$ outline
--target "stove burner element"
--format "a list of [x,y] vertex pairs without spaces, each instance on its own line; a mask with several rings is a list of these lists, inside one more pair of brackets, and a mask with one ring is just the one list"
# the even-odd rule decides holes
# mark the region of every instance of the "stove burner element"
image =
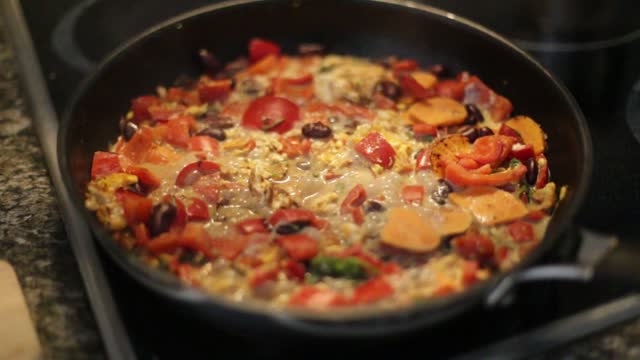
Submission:
[[97,64],[86,57],[76,43],[74,35],[74,31],[78,20],[86,10],[99,1],[97,0],[86,0],[72,7],[58,23],[53,30],[51,38],[52,47],[57,56],[74,68],[84,73],[90,72]]

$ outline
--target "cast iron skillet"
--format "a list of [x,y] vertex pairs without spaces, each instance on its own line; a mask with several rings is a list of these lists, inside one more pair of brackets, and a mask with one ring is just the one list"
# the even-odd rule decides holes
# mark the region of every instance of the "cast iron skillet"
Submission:
[[[486,300],[501,280],[510,280],[535,263],[561,238],[583,199],[591,172],[591,143],[583,115],[566,89],[528,55],[498,35],[469,21],[439,10],[409,2],[393,0],[310,0],[276,1],[237,0],[207,7],[169,21],[130,41],[110,56],[82,86],[66,111],[59,133],[58,154],[65,183],[75,203],[90,224],[99,242],[116,264],[143,286],[153,291],[181,312],[215,323],[240,329],[259,328],[270,332],[279,331],[341,336],[388,334],[443,322],[465,310]],[[197,75],[201,70],[193,58],[199,48],[208,48],[226,62],[245,52],[248,40],[255,36],[269,38],[283,45],[286,53],[302,42],[318,42],[328,45],[333,52],[373,57],[393,55],[416,58],[424,65],[443,63],[455,73],[464,69],[476,74],[490,86],[513,101],[516,114],[526,114],[539,121],[549,136],[549,159],[554,181],[568,186],[569,191],[559,207],[540,246],[512,271],[497,275],[459,294],[417,304],[407,309],[380,311],[361,309],[338,310],[325,315],[304,311],[273,312],[251,303],[233,303],[184,286],[172,277],[150,269],[118,247],[109,234],[83,205],[83,193],[89,177],[92,154],[107,147],[118,135],[118,120],[128,109],[132,98],[153,91],[158,84],[170,84],[180,75]]]

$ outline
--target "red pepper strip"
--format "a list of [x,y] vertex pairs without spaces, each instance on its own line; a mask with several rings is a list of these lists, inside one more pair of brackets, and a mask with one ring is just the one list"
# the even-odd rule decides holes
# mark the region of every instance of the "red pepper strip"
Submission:
[[369,280],[366,282],[360,285],[355,289],[352,301],[355,304],[367,304],[379,301],[394,294],[394,288],[385,280],[381,277],[377,277]]
[[465,261],[463,268],[463,272],[462,281],[465,286],[469,286],[473,284],[478,280],[477,276],[477,272],[479,268],[477,261],[470,260],[472,261]]
[[364,215],[363,211],[361,207],[365,200],[367,196],[366,192],[364,188],[361,184],[357,184],[347,195],[343,201],[340,208],[340,213],[344,215],[345,214],[351,214],[355,223],[359,225],[364,222]]
[[99,177],[102,177],[116,173],[122,172],[122,169],[119,158],[119,154],[110,152],[96,151],[93,156],[91,170],[91,178],[95,179]]
[[124,212],[124,216],[128,224],[132,229],[139,223],[146,223],[152,211],[153,204],[152,200],[132,192],[121,189],[116,192],[116,196],[118,200],[122,205]]
[[420,137],[422,136],[429,135],[436,136],[437,134],[437,127],[434,126],[429,124],[423,123],[416,123],[418,124],[413,124],[412,129],[416,137]]
[[303,287],[291,296],[289,301],[289,305],[296,306],[319,309],[324,309],[329,307],[336,306],[346,303],[345,297],[334,290],[312,286]]
[[285,249],[289,256],[295,260],[308,260],[318,254],[319,248],[318,242],[305,234],[296,234],[292,235],[279,236],[276,241]]
[[517,181],[527,172],[527,168],[521,164],[514,168],[497,173],[486,174],[476,173],[468,170],[456,163],[450,161],[445,168],[445,179],[458,186],[470,186],[477,185],[498,186]]
[[515,241],[519,243],[533,241],[535,240],[535,234],[532,224],[522,221],[517,221],[507,225],[507,231]]
[[216,163],[209,161],[196,161],[198,162],[191,163],[185,166],[179,173],[176,179],[176,186],[183,187],[191,185],[197,181],[197,179],[204,175],[214,174],[220,170],[220,166]]
[[536,160],[538,165],[538,174],[536,182],[536,188],[539,189],[543,188],[548,183],[549,179],[549,172],[548,161],[544,155],[545,154],[539,154]]
[[151,171],[146,168],[137,166],[129,166],[126,170],[127,173],[134,175],[138,178],[138,184],[140,184],[146,192],[150,192],[160,186],[161,182],[159,178],[154,175]]
[[403,187],[401,196],[404,202],[408,204],[415,203],[419,204],[422,203],[424,195],[424,187],[421,185],[408,185]]
[[494,244],[490,238],[476,232],[469,232],[452,239],[451,243],[453,247],[459,255],[466,259],[471,260],[486,261],[491,260],[494,254]]
[[270,55],[277,56],[279,55],[281,50],[279,45],[273,42],[266,40],[258,38],[252,38],[249,43],[249,54],[251,62],[255,62],[260,60]]
[[425,148],[419,152],[416,158],[416,171],[425,170],[431,168],[430,155],[430,148]]
[[285,223],[300,222],[309,222],[313,226],[319,229],[324,229],[328,225],[327,221],[319,218],[311,211],[306,209],[295,208],[293,209],[280,209],[274,212],[269,219],[269,223],[272,227],[276,227],[281,224]]
[[355,145],[354,147],[357,152],[372,163],[377,164],[388,170],[394,165],[396,152],[383,136],[376,132],[372,132]]
[[189,220],[200,221],[204,221],[208,220],[210,216],[208,208],[206,202],[198,198],[192,198],[191,203],[186,209],[186,215]]
[[236,227],[242,234],[247,235],[255,233],[270,233],[270,230],[266,227],[264,218],[255,218],[253,219],[247,219],[240,222],[236,224]]

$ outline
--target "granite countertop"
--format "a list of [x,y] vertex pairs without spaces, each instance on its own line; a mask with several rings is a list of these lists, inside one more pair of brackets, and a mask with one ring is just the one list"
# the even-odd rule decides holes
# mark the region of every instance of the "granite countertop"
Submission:
[[[18,76],[12,54],[0,28],[0,259],[7,259],[15,268],[42,346],[45,359],[100,359],[106,357],[70,245],[67,240],[62,222],[58,212],[54,190],[48,177],[39,143],[31,127],[31,121],[18,85]],[[640,358],[640,319],[631,323],[618,326],[542,357],[558,359]]]

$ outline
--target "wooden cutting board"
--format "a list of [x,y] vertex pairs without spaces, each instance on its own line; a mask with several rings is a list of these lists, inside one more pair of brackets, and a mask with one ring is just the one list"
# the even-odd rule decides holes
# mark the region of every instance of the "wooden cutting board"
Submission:
[[41,359],[42,355],[40,345],[24,299],[22,291],[18,282],[14,271],[11,265],[4,261],[0,261],[0,359],[23,360],[32,360]]

